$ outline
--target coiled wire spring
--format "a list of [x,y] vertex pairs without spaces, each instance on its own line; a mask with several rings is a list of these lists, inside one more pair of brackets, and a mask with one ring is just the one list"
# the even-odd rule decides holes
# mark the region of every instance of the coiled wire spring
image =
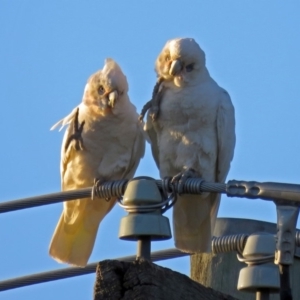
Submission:
[[247,240],[249,235],[245,234],[235,234],[233,235],[227,235],[219,237],[215,237],[215,235],[212,239],[212,251],[215,253],[223,253],[235,251],[239,253],[241,255],[243,251]]
[[[124,205],[122,197],[119,197],[117,201],[119,205],[129,213],[149,213],[154,211],[161,210],[162,215],[164,213],[174,205],[177,199],[177,195],[175,191],[175,185],[171,183],[171,178],[166,178],[162,180],[161,185],[159,189],[164,200],[160,203],[143,205]],[[151,180],[153,178],[143,177],[139,177],[134,179],[134,180],[139,179],[149,179]]]
[[[161,203],[148,205],[124,205],[123,202],[122,197],[126,189],[129,180],[122,180],[110,181],[104,182],[96,181],[92,189],[92,198],[97,197],[109,201],[113,197],[117,197],[118,204],[124,209],[128,212],[133,213],[145,213],[154,211],[160,209],[162,214],[172,207],[173,207],[177,200],[178,184],[171,181],[171,177],[167,177],[161,180],[155,180],[156,183],[161,193],[164,200]],[[203,192],[203,188],[205,189],[209,189],[213,192],[224,192],[226,188],[224,184],[208,183],[198,178],[188,178],[185,183],[184,187],[183,192],[189,194],[200,194]],[[149,177],[137,177],[132,180],[143,179],[154,180]]]
[[249,265],[266,263],[271,262],[274,260],[274,254],[266,256],[255,257],[249,258],[244,258],[242,254],[249,235],[245,234],[237,234],[233,235],[227,235],[219,237],[213,237],[212,240],[212,251],[215,253],[221,253],[230,252],[234,251],[237,252],[237,259],[241,262],[245,263]]
[[127,178],[122,180],[108,181],[101,182],[100,180],[95,180],[94,185],[92,188],[92,200],[96,197],[109,201],[111,197],[115,197],[119,198],[122,197],[125,191],[128,182]]

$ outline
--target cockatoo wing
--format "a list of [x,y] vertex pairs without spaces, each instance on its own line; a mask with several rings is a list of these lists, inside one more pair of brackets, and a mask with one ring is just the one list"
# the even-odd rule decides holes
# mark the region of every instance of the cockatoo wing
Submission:
[[230,163],[233,159],[235,144],[235,125],[234,108],[231,101],[228,93],[224,90],[223,98],[218,109],[217,116],[217,127],[218,149],[217,174],[217,182],[224,182],[229,171],[230,167]]
[[[108,202],[97,199],[92,202],[90,198],[81,199],[63,202],[64,208],[54,232],[52,239],[50,243],[49,252],[51,256],[60,262],[66,262],[78,266],[85,266],[92,251],[99,224],[102,219],[111,209],[115,203],[114,199]],[[71,131],[72,123],[76,114],[77,108],[75,108],[68,116],[56,123],[56,125],[69,125],[64,136],[61,151],[61,172],[62,190],[70,190],[80,188],[79,181],[65,173],[72,172],[69,164],[77,158],[79,154],[71,144],[66,148],[66,143],[72,133]],[[90,174],[86,173],[86,180],[90,180]],[[81,187],[86,187],[84,179]],[[78,164],[78,168],[82,167]],[[79,115],[80,117],[80,108]]]
[[70,124],[70,123],[74,117],[76,113],[78,107],[75,107],[69,115],[64,118],[60,120],[51,127],[50,130],[54,130],[55,129],[59,126],[61,125],[61,128],[58,130],[61,131],[65,125]]
[[[218,108],[217,115],[216,126],[217,124],[217,143],[218,147],[217,152],[217,156],[216,171],[217,169],[216,180],[217,182],[224,183],[230,168],[230,164],[233,158],[236,138],[235,137],[235,117],[234,108],[231,101],[230,97],[227,91],[223,90],[222,99]],[[216,220],[221,198],[221,194],[211,194],[210,196],[212,203],[210,214],[211,225],[212,231],[213,231]]]
[[146,122],[144,126],[144,130],[147,134],[147,136],[150,142],[151,146],[152,155],[156,164],[159,170],[159,151],[158,142],[157,133],[154,127],[155,126],[153,123],[152,119],[148,112]]
[[[137,126],[137,132],[135,140],[133,145],[132,150],[130,161],[130,162],[122,177],[122,178],[126,179],[130,179],[133,177],[136,170],[139,164],[141,158],[144,156],[145,152],[145,134],[142,127],[140,123],[138,121]],[[138,119],[138,114],[137,117]]]

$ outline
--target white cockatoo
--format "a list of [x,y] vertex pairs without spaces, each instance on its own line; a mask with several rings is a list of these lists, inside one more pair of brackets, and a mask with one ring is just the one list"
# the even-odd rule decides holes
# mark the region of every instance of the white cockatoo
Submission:
[[[64,136],[61,152],[61,173],[62,191],[94,186],[94,178],[100,181],[127,179],[132,178],[145,151],[145,141],[142,126],[138,121],[138,115],[135,107],[130,101],[128,95],[128,84],[126,78],[118,64],[113,59],[106,59],[104,67],[89,78],[85,88],[82,103],[67,116],[52,127],[52,130],[59,125],[69,124]],[[85,266],[89,258],[93,248],[100,222],[116,203],[116,199],[98,199],[86,198],[64,202],[64,208],[55,230],[50,244],[49,253],[55,260],[78,266]]]
[[[235,122],[234,109],[229,94],[212,79],[205,65],[205,54],[193,38],[177,38],[167,42],[156,61],[155,67],[158,77],[158,81],[149,111],[145,128],[151,140],[152,154],[159,169],[161,178],[172,177],[172,181],[179,183],[179,188],[182,192],[183,184],[188,177],[199,177],[208,182],[224,182],[228,173],[233,156],[235,144]],[[204,193],[200,195],[180,194],[173,208],[173,225],[175,246],[182,251],[191,253],[198,252],[211,252],[211,239],[220,201],[220,194],[212,193]],[[144,110],[149,108],[148,102]]]

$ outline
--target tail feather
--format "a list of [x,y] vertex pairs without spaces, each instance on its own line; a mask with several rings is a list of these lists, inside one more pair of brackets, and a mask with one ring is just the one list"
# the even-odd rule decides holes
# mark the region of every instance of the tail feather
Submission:
[[[89,198],[84,209],[80,213],[76,219],[76,221],[68,224],[65,217],[65,210],[61,215],[53,235],[49,248],[49,253],[56,261],[63,263],[68,263],[72,265],[84,267],[87,263],[93,249],[100,223],[107,213],[111,210],[115,203],[115,199],[112,199],[108,202],[101,199],[90,200]],[[85,199],[80,201],[86,201]]]
[[75,232],[73,233],[68,232],[67,228],[68,224],[65,224],[63,212],[56,227],[56,228],[50,244],[49,253],[53,258],[59,262],[72,264],[73,265],[80,266],[84,267],[87,263],[92,251],[95,241],[98,229],[98,226],[93,228],[93,230],[87,231],[84,226],[84,223],[82,222],[78,225]]
[[175,244],[176,248],[180,249],[181,251],[190,253],[201,252],[211,252],[211,239],[212,237],[220,200],[220,195],[211,193],[212,194],[194,195],[188,195],[178,196],[178,199],[173,209],[173,224]]

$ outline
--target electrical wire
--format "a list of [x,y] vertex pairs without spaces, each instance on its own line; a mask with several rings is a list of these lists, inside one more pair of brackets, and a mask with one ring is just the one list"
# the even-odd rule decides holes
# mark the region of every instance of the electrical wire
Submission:
[[[38,196],[15,200],[0,203],[0,213],[4,213],[12,211],[25,209],[40,206],[46,205],[88,197],[94,198],[94,195],[101,198],[119,197],[123,195],[129,180],[117,180],[115,181],[108,181],[101,184],[86,188],[75,190],[66,191],[54,193]],[[226,184],[204,182],[202,179],[196,178],[187,179],[184,189],[184,193],[197,194],[204,192],[213,192],[226,193]],[[163,188],[162,180],[154,180],[161,191]],[[169,189],[171,192],[173,187],[176,191],[176,186],[172,187],[170,182]]]
[[[71,267],[50,271],[34,274],[6,280],[0,282],[0,291],[3,291],[36,284],[68,278],[78,276],[94,273],[96,269],[98,263],[89,263],[85,268],[77,267]],[[214,253],[223,253],[231,251],[242,251],[248,236],[244,234],[239,234],[235,235],[230,235],[222,237],[213,237],[212,242],[212,248]],[[170,259],[192,255],[189,253],[182,252],[174,247],[170,249],[160,250],[151,253],[151,261],[155,262],[158,261]],[[132,255],[118,258],[115,260],[131,262],[136,260],[136,255]],[[230,246],[229,243],[233,243]]]
[[[79,267],[71,267],[55,270],[34,274],[6,280],[0,282],[0,291],[3,291],[22,287],[52,281],[68,278],[94,273],[96,269],[98,262],[88,264],[85,268]],[[191,254],[182,252],[175,248],[171,249],[160,250],[151,253],[151,258],[152,262],[187,256]],[[116,260],[128,262],[136,261],[136,255],[132,255],[118,258]]]
[[[187,194],[200,194],[204,192],[223,193],[230,197],[237,197],[253,199],[273,200],[280,201],[294,206],[298,206],[300,202],[300,185],[292,184],[266,182],[262,183],[251,181],[239,181],[233,180],[226,183],[205,182],[200,178],[188,178],[183,187],[182,193]],[[92,187],[81,189],[61,192],[44,195],[0,203],[0,213],[2,213],[56,203],[89,197],[93,198],[96,196],[107,201],[112,197],[122,198],[129,180],[118,180],[101,183],[97,183]],[[68,268],[35,274],[18,278],[7,280],[0,282],[0,291],[19,287],[34,284],[76,276],[87,274],[95,272],[97,263],[90,264],[85,268]],[[241,253],[247,239],[247,235],[235,235],[217,238],[213,238],[213,251],[216,253],[234,251]],[[168,250],[158,251],[151,254],[153,261],[157,261],[172,258],[189,255],[176,249],[166,249]],[[154,180],[163,195],[171,194],[176,195],[178,192],[178,185],[164,179],[165,180]],[[161,203],[166,207],[161,212],[171,207],[177,201],[169,198]],[[135,260],[135,256],[130,256],[121,258],[117,260],[130,261]],[[289,268],[282,268],[282,279],[285,283],[285,278]],[[296,244],[300,246],[300,234],[296,232]],[[290,287],[286,284],[286,292],[290,292]],[[151,209],[152,211],[153,207],[145,207],[146,210]],[[142,178],[145,179],[153,179],[151,178]]]

